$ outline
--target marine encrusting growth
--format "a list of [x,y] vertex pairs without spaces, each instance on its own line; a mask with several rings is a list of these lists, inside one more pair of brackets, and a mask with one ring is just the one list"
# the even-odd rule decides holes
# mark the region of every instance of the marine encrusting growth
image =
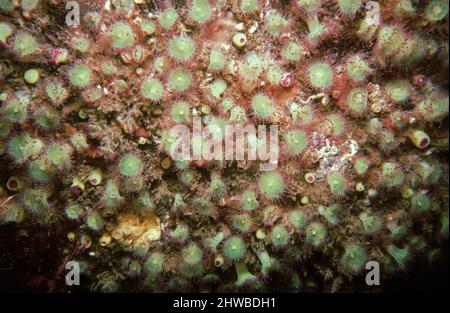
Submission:
[[[16,223],[31,241],[36,224],[58,237],[51,238],[62,256],[60,262],[78,261],[91,290],[104,292],[127,291],[293,291],[310,290],[337,291],[356,280],[360,285],[367,261],[379,261],[384,279],[394,278],[420,259],[432,265],[444,251],[448,241],[448,19],[448,0],[295,0],[291,1],[221,0],[154,1],[142,0],[80,1],[80,26],[67,26],[65,2],[54,0],[0,0],[0,132],[1,174],[0,215],[2,223]],[[258,161],[175,161],[169,156],[178,139],[168,131],[179,123],[192,128],[192,117],[201,117],[203,125],[277,125],[279,129],[279,157],[275,171],[259,172]],[[196,141],[193,148],[207,148],[206,141]],[[62,272],[54,272],[63,285]]]

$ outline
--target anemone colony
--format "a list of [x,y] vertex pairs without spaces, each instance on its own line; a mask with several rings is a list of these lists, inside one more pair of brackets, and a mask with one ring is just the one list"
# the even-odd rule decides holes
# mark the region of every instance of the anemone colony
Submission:
[[[296,0],[290,1],[222,0],[155,1],[145,0],[80,1],[80,25],[67,26],[65,0],[0,0],[1,81],[0,85],[1,223],[15,225],[21,241],[32,240],[34,229],[48,229],[47,243],[57,249],[60,263],[76,259],[92,291],[226,291],[313,290],[333,291],[362,281],[366,261],[378,260],[385,280],[421,260],[430,265],[444,252],[448,237],[448,80],[448,0]],[[177,123],[191,126],[194,115],[202,118],[203,125],[266,124],[279,125],[280,151],[277,169],[267,172],[258,171],[258,161],[174,161],[169,153],[177,139],[168,130]]]

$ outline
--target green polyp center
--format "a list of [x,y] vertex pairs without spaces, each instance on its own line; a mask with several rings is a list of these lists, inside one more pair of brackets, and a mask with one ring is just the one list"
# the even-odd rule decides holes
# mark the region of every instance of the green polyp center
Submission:
[[264,117],[269,117],[273,110],[272,107],[272,102],[267,96],[261,95],[255,95],[252,101],[252,107],[256,114],[261,116]]
[[398,87],[394,87],[392,90],[392,97],[396,100],[402,100],[407,97],[407,91],[399,86]]
[[442,7],[438,4],[437,4],[433,6],[432,11],[433,14],[438,15],[442,12]]
[[282,26],[282,24],[280,20],[276,19],[274,20],[272,25],[276,28],[278,28]]
[[170,87],[179,91],[182,91],[188,88],[191,84],[191,77],[189,73],[182,69],[174,69],[169,76],[169,83]]
[[315,77],[320,80],[323,80],[325,76],[325,73],[323,71],[319,71],[315,73]]
[[193,41],[190,38],[186,37],[175,37],[169,41],[169,52],[172,57],[180,61],[186,61],[191,58],[194,52],[195,48]]
[[126,175],[127,176],[134,176],[138,174],[140,170],[140,166],[141,162],[140,162],[139,158],[133,155],[125,155],[121,160],[119,164],[122,174]]
[[354,100],[359,104],[363,104],[364,102],[364,97],[361,93],[357,93],[359,94],[356,94]]
[[257,0],[242,0],[241,6],[241,10],[245,12],[248,12],[256,10],[258,6],[258,4]]
[[353,100],[357,105],[361,105],[364,104],[364,98],[365,98],[362,92],[356,92],[353,96]]

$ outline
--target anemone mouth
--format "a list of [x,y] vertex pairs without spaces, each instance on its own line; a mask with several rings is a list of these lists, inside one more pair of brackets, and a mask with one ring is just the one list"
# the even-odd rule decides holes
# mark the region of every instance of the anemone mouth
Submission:
[[425,138],[421,140],[419,144],[420,147],[422,148],[426,148],[428,146],[429,142],[430,141],[426,138]]
[[422,75],[417,75],[415,76],[414,77],[414,83],[418,86],[422,86],[424,85],[426,80],[424,76]]
[[70,189],[71,193],[75,195],[80,195],[83,191],[83,189],[79,186],[71,186]]
[[18,188],[19,184],[17,180],[15,179],[10,179],[7,183],[7,188],[10,190],[14,190]]

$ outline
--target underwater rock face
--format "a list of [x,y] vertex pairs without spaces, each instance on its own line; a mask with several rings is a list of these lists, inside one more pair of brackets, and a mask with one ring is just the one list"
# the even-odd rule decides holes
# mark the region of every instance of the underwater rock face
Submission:
[[[70,18],[77,13],[60,0],[0,0],[0,229],[13,229],[15,238],[33,251],[41,249],[36,240],[55,251],[54,268],[43,274],[57,291],[68,291],[61,269],[68,260],[77,261],[88,284],[82,289],[103,292],[131,291],[159,292],[176,291],[210,292],[243,291],[348,291],[364,282],[366,262],[375,261],[380,264],[382,280],[399,279],[398,273],[419,262],[431,267],[448,248],[448,2],[444,0],[388,0],[384,1],[316,0],[269,1],[255,0],[141,0],[79,1],[79,19]],[[236,148],[274,151],[277,160],[225,157],[228,128],[239,126],[256,129],[260,125],[277,128],[277,147],[266,145],[259,134],[236,144]],[[182,138],[170,132],[174,126],[189,130],[188,146],[202,157],[179,160],[173,156]],[[203,156],[218,145],[223,149],[212,159]],[[195,138],[196,122],[204,130],[202,138]]]

